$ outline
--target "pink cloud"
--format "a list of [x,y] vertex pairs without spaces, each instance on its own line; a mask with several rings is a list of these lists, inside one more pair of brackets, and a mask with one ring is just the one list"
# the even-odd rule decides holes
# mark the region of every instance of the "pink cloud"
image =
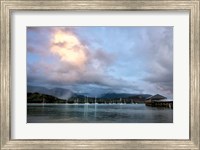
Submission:
[[87,53],[87,47],[83,44],[81,43],[77,36],[73,33],[69,31],[57,30],[56,30],[54,34],[51,42],[51,46],[50,51],[54,54],[58,56],[62,62],[66,62],[72,65],[77,67],[82,68],[84,67],[86,63],[88,58]]

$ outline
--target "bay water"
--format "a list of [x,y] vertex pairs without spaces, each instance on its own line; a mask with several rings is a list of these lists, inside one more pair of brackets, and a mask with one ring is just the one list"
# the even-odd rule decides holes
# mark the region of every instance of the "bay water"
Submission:
[[143,104],[27,104],[27,123],[173,123],[173,109],[160,107],[150,107]]

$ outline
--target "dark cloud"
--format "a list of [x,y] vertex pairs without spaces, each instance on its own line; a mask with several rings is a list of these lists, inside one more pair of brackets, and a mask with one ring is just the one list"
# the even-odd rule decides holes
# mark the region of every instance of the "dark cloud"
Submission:
[[104,50],[99,49],[95,51],[93,58],[95,59],[103,65],[107,65],[105,66],[113,64],[115,61],[115,57],[116,59],[115,54],[109,53]]
[[[102,29],[103,33],[96,31],[96,36],[100,34],[108,36],[104,38],[99,37],[97,40],[86,32],[86,37],[79,38],[80,36],[76,28],[54,27],[56,28],[44,28],[36,29],[32,28],[28,29],[27,44],[27,49],[30,54],[27,67],[28,75],[28,84],[33,85],[65,87],[77,91],[96,94],[96,95],[105,92],[115,92],[144,93],[154,94],[159,93],[171,98],[173,95],[173,27],[138,27],[134,28],[128,27],[127,30],[120,30],[119,28],[109,29]],[[54,34],[59,31],[63,39],[56,42],[56,43],[52,41]],[[39,55],[39,59],[37,62],[31,63],[30,59],[35,59],[33,53]],[[75,58],[70,61],[66,61],[70,55],[75,55]],[[66,40],[71,37],[72,43],[68,44]],[[76,56],[77,51],[81,53],[83,57]],[[94,40],[87,40],[87,36]],[[52,46],[54,46],[54,53],[52,53]],[[67,48],[68,53],[65,52]],[[80,62],[77,65],[76,62]]]
[[142,91],[139,86],[136,85],[136,83],[130,82],[127,81],[122,79],[113,77],[98,71],[94,68],[90,68],[90,71],[87,67],[87,70],[77,70],[77,68],[68,67],[70,69],[63,70],[67,67],[64,63],[62,69],[62,70],[57,69],[55,65],[52,69],[52,67],[48,65],[40,63],[36,63],[38,64],[28,65],[28,83],[34,85],[38,85],[40,84],[45,85],[46,82],[48,86],[55,86],[55,85],[59,86],[63,86],[70,85],[76,90],[77,86],[77,84],[80,85],[84,86],[86,89],[87,85],[99,86],[98,87],[93,87],[94,89],[90,88],[90,90],[94,90],[105,91],[109,92],[110,91],[114,92],[119,91],[129,92],[131,90],[129,89],[136,91],[134,92],[141,93],[141,90]]
[[149,59],[149,62],[146,67],[147,73],[146,77],[143,79],[151,84],[154,84],[158,91],[162,93],[166,94],[166,96],[172,97],[173,93],[173,29],[171,28],[165,28],[165,29],[157,31],[158,30],[150,30],[152,31],[146,35],[150,35],[149,36],[148,38],[150,42],[143,42],[148,44],[149,45],[145,45],[149,52],[147,55],[144,55],[144,59]]

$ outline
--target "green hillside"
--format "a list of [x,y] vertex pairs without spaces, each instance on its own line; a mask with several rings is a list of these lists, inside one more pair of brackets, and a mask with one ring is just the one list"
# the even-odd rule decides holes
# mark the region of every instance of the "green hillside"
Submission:
[[30,103],[66,103],[66,100],[60,99],[56,97],[49,95],[37,93],[27,93],[27,102]]

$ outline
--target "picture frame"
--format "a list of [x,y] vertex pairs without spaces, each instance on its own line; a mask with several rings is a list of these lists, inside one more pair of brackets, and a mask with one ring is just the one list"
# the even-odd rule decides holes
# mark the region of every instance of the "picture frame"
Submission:
[[[200,149],[199,138],[200,129],[199,118],[199,96],[200,91],[199,84],[199,78],[200,70],[199,66],[200,62],[199,43],[199,9],[200,11],[199,0],[189,1],[169,1],[165,0],[159,1],[131,1],[127,0],[121,1],[49,1],[28,1],[19,0],[15,1],[5,0],[1,0],[1,33],[0,68],[0,81],[1,121],[0,127],[1,129],[1,149]],[[146,11],[144,10],[153,11],[162,10],[169,11],[176,10],[174,11],[185,10],[190,12],[190,50],[189,54],[190,60],[189,65],[190,69],[189,72],[189,89],[190,93],[189,106],[190,137],[189,140],[158,140],[153,139],[149,140],[139,139],[135,139],[121,140],[123,139],[113,140],[109,139],[97,140],[94,139],[90,140],[66,140],[50,139],[40,140],[42,139],[30,140],[26,139],[22,140],[17,140],[11,139],[11,97],[12,99],[11,90],[12,85],[11,78],[12,71],[11,62],[11,22],[10,18],[13,11],[18,11],[23,10],[29,11],[38,10],[46,11],[51,10],[70,10],[74,11],[83,10],[113,10]]]

